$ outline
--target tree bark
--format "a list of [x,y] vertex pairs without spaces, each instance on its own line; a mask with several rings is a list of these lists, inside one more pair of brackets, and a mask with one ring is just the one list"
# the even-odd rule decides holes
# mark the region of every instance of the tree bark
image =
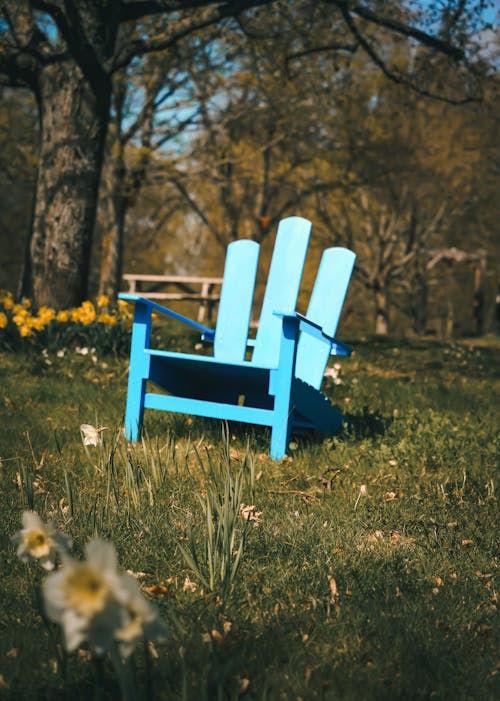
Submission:
[[387,336],[389,323],[388,316],[388,303],[387,292],[384,287],[379,285],[375,290],[376,313],[375,326],[375,331],[376,335]]
[[[123,254],[123,247],[125,227],[125,222],[128,199],[120,192],[115,192],[111,198],[110,209],[110,224],[102,240],[101,259],[100,277],[99,282],[99,295],[105,295],[113,299],[117,297],[121,283]],[[123,186],[123,178],[119,183]]]
[[475,333],[478,337],[484,334],[484,309],[485,305],[484,284],[484,275],[486,263],[485,259],[479,261],[479,263],[474,271],[474,284],[473,307],[473,313],[475,328]]
[[109,109],[109,90],[94,90],[75,62],[69,61],[44,67],[39,75],[40,143],[40,157],[36,190],[36,203],[30,249],[31,285],[29,292],[36,306],[45,305],[58,308],[78,305],[86,298],[93,227],[96,213],[98,188],[103,156]]
[[413,273],[411,278],[409,306],[413,322],[413,330],[415,334],[422,336],[426,334],[428,322],[428,305],[429,287],[428,274],[426,266],[426,256],[422,251],[418,251],[415,257],[414,262]]

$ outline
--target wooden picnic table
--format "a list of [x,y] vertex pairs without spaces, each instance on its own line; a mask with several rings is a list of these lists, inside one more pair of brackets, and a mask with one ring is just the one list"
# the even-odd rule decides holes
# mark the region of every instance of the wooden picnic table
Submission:
[[129,273],[122,276],[123,280],[128,283],[129,288],[127,292],[133,294],[138,294],[149,299],[162,300],[199,302],[197,320],[201,322],[212,319],[213,309],[220,300],[220,294],[223,278],[219,277],[163,275],[133,274]]

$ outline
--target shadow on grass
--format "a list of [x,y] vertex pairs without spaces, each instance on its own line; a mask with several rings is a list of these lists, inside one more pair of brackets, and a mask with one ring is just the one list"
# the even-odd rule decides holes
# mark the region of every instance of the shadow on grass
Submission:
[[[345,415],[349,425],[335,436],[337,440],[350,442],[384,435],[393,423],[394,418],[365,406],[360,412]],[[223,433],[224,422],[197,417],[184,417],[180,415],[169,417],[169,428],[174,435],[182,439],[188,439],[195,444],[203,442],[209,445],[218,443]],[[252,452],[259,454],[269,454],[271,435],[270,429],[237,422],[230,422],[229,426],[230,446],[243,447],[248,444]],[[297,442],[302,449],[307,448],[319,447],[324,440],[333,436],[318,431],[306,430],[292,435],[292,442]],[[153,434],[159,430],[158,421],[152,429]]]
[[350,425],[346,432],[356,438],[365,438],[379,436],[385,434],[392,424],[394,420],[394,416],[388,416],[384,415],[380,412],[372,410],[368,406],[364,406],[360,413],[352,414],[346,414],[345,417],[349,422]]

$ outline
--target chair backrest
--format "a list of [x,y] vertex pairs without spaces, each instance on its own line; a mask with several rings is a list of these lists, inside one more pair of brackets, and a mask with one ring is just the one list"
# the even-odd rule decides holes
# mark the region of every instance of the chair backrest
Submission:
[[227,249],[222,287],[214,339],[214,356],[220,360],[237,362],[243,360],[246,352],[249,326],[253,300],[260,246],[254,241],[241,239],[230,243]]
[[[322,256],[307,312],[307,318],[321,326],[324,332],[331,337],[335,335],[355,261],[356,255],[348,249],[340,247],[334,247],[325,250]],[[301,333],[297,348],[296,369],[296,377],[319,390],[324,374],[330,353],[329,346],[320,340],[306,333]]]
[[252,359],[253,363],[267,367],[274,367],[278,364],[282,323],[282,319],[273,312],[293,313],[295,311],[309,239],[311,228],[311,222],[301,217],[288,217],[279,223],[278,229],[266,285]]

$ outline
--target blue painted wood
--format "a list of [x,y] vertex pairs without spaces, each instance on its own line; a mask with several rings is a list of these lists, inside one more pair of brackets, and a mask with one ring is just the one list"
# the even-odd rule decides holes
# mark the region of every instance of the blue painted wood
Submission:
[[278,362],[282,321],[273,312],[291,313],[295,311],[306,254],[311,230],[311,222],[301,217],[290,217],[281,221],[279,225],[267,281],[252,358],[255,363],[274,368]]
[[202,400],[164,395],[147,393],[145,397],[145,408],[175,412],[220,419],[237,421],[259,425],[270,426],[273,420],[272,416],[273,412],[269,410],[215,402],[208,400]]
[[117,298],[127,301],[135,303],[139,302],[147,304],[151,310],[171,317],[193,327],[200,331],[206,340],[213,340],[215,334],[214,330],[199,323],[187,317],[161,305],[153,301],[134,294],[120,293]]
[[274,404],[271,437],[270,455],[272,459],[278,460],[283,458],[286,452],[289,441],[292,424],[292,407],[291,388],[293,383],[299,321],[296,317],[288,316],[283,318],[281,326],[281,335],[279,349],[279,361],[276,369],[271,369],[270,394],[274,395]]
[[325,433],[337,433],[347,422],[343,415],[332,406],[326,396],[309,385],[299,380],[295,380],[292,391],[292,403],[296,408],[297,415],[293,420],[294,425],[299,425],[312,427]]
[[151,319],[151,307],[145,299],[136,301],[131,343],[129,376],[125,417],[125,433],[128,439],[134,441],[138,440],[142,426],[144,407],[144,397],[147,379],[149,375],[149,358],[143,350],[150,345]]
[[[254,390],[268,398],[269,390],[269,369],[254,366],[251,362],[228,363],[209,356],[184,355],[179,353],[170,353],[163,351],[147,351],[150,358],[150,365],[149,374],[152,381],[159,386],[177,396],[196,398],[204,398],[208,400],[223,402],[232,401],[237,404],[239,395]],[[265,406],[261,403],[255,406]]]
[[[137,441],[142,427],[144,409],[178,412],[268,426],[271,430],[271,458],[280,459],[286,454],[291,432],[295,428],[313,428],[333,433],[343,426],[344,419],[319,390],[329,353],[348,354],[351,350],[334,338],[355,255],[344,249],[329,249],[323,256],[306,318],[296,312],[295,308],[310,231],[310,222],[298,217],[292,217],[280,223],[263,305],[260,325],[251,361],[245,359],[248,331],[259,251],[259,245],[250,241],[233,242],[228,249],[217,327],[215,331],[151,301],[135,295],[121,294],[121,298],[135,303],[125,424],[126,436]],[[153,311],[168,315],[201,331],[204,337],[215,340],[213,357],[150,349],[151,320]],[[154,392],[154,385],[169,394]]]
[[227,250],[222,289],[217,319],[214,346],[214,356],[220,360],[225,360],[233,362],[244,359],[246,353],[248,334],[257,270],[260,246],[256,242],[249,240],[240,240],[230,243]]
[[[335,247],[324,250],[306,315],[307,319],[317,324],[326,335],[334,338],[352,273],[356,256],[353,252],[345,248]],[[302,333],[298,342],[296,372],[296,377],[302,380],[316,389],[320,388],[325,370],[332,347],[310,334]]]

